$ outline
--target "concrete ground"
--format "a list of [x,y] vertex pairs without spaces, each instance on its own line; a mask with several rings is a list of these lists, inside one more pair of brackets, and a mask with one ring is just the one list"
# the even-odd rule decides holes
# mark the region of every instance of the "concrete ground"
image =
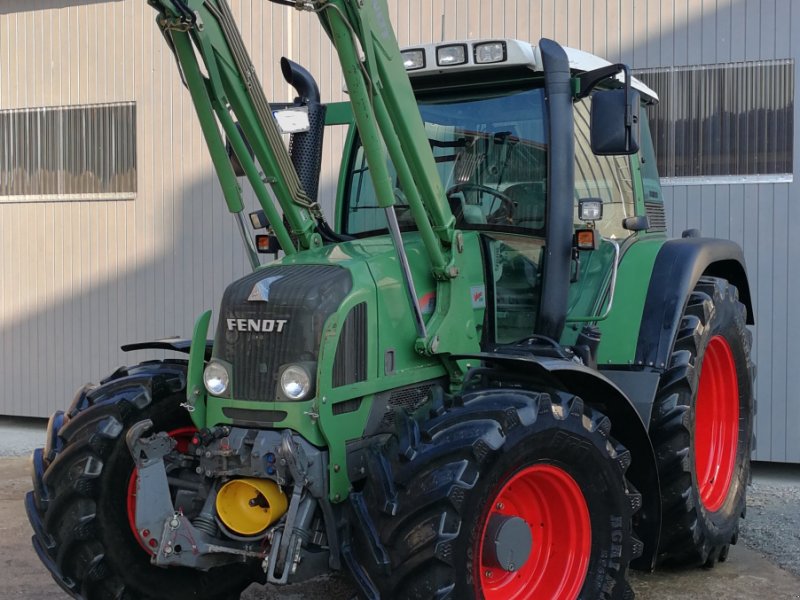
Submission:
[[[749,490],[748,513],[740,543],[731,550],[728,561],[711,570],[693,569],[686,571],[661,570],[653,574],[633,573],[631,579],[637,598],[643,600],[705,600],[800,599],[800,468],[794,467],[756,466],[753,486]],[[37,420],[16,420],[0,419],[0,458],[0,520],[0,599],[37,600],[50,596],[54,598],[67,597],[52,580],[30,545],[31,532],[24,512],[23,497],[30,487],[27,456],[33,448],[42,445],[45,422]],[[242,596],[242,600],[348,600],[353,593],[344,578],[326,578],[305,584],[279,589],[252,585]]]

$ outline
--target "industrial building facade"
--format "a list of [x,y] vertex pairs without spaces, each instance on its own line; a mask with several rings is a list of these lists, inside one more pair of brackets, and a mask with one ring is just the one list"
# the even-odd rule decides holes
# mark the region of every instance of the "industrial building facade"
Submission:
[[[153,354],[120,352],[120,344],[190,333],[196,316],[218,304],[226,283],[248,272],[248,264],[234,221],[227,214],[189,98],[180,82],[175,63],[155,24],[154,13],[143,0],[0,0],[0,411],[4,415],[45,416],[66,405],[75,389],[86,381],[97,381],[117,366],[151,358]],[[791,298],[800,296],[790,257],[800,255],[800,236],[791,236],[790,223],[800,222],[800,205],[794,176],[796,63],[800,56],[800,7],[787,0],[389,0],[401,46],[448,39],[515,38],[535,42],[543,36],[630,65],[663,99],[651,116],[672,235],[697,227],[704,235],[732,239],[744,247],[757,315],[754,357],[758,365],[757,460],[800,463],[800,439],[790,433],[800,425],[800,403],[790,390],[800,389],[800,317]],[[282,55],[305,65],[317,78],[326,102],[344,99],[337,60],[314,17],[260,0],[230,1],[269,99],[287,102],[293,95],[276,68]],[[333,130],[327,136],[321,200],[330,214],[344,132]]]

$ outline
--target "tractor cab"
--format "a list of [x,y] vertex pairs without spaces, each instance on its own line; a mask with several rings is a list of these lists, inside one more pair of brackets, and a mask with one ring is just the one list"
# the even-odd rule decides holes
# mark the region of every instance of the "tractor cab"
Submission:
[[[663,205],[645,201],[642,188],[635,185],[635,172],[643,163],[652,164],[652,144],[645,118],[641,119],[640,153],[603,155],[593,152],[591,94],[573,102],[574,138],[573,182],[555,181],[549,176],[550,136],[563,134],[550,131],[543,67],[535,46],[516,40],[431,44],[402,51],[439,177],[459,230],[480,232],[488,285],[487,296],[492,302],[483,331],[483,346],[511,343],[535,335],[542,283],[541,270],[547,246],[548,199],[553,185],[572,186],[572,229],[596,231],[591,247],[575,247],[570,282],[568,321],[601,316],[612,300],[609,290],[625,247],[650,228],[646,212],[663,210]],[[385,234],[388,225],[372,182],[371,173],[358,134],[353,134],[342,172],[344,180],[337,206],[337,225],[342,233],[359,238]],[[415,231],[416,224],[388,152],[384,156],[393,184],[398,222],[403,233]],[[585,52],[566,48],[573,76],[608,67],[612,64]],[[655,93],[635,78],[631,83],[645,106],[658,101]],[[651,197],[661,198],[657,176],[649,182]],[[574,342],[576,328],[566,328],[564,342]]]

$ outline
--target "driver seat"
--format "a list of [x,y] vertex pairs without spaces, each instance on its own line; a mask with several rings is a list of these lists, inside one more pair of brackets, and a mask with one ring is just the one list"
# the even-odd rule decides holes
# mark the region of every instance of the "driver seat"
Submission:
[[511,185],[502,192],[514,202],[514,225],[534,229],[542,229],[545,225],[546,192],[544,182],[524,182]]

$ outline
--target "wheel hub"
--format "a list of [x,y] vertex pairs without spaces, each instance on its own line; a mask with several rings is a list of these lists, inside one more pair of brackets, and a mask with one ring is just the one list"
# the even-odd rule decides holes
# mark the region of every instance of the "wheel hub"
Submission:
[[530,526],[524,519],[514,516],[507,516],[495,513],[490,517],[484,542],[483,551],[483,563],[490,568],[498,568],[508,572],[514,572],[524,566],[530,556],[533,544],[533,539]]

